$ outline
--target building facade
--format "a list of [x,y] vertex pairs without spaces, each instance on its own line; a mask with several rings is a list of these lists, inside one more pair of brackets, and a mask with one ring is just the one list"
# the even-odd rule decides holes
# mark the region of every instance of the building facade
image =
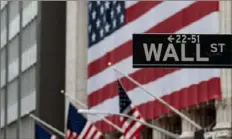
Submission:
[[[0,134],[1,139],[34,139],[34,120],[26,115],[30,112],[33,113],[43,120],[52,125],[60,130],[64,130],[64,97],[60,94],[59,90],[64,89],[64,79],[65,61],[64,57],[65,51],[65,7],[66,9],[65,2],[50,2],[28,1],[1,1],[0,22],[1,41],[0,58],[0,82],[1,86],[0,93],[0,123],[1,127]],[[54,117],[54,114],[59,115]]]
[[1,109],[0,113],[1,117],[0,123],[1,127],[1,132],[0,134],[1,138],[14,138],[18,137],[25,138],[29,138],[33,137],[33,120],[30,118],[25,116],[27,113],[35,110],[36,102],[36,82],[35,78],[36,74],[37,44],[36,40],[37,34],[37,2],[33,1],[27,2],[11,1],[1,1],[1,10],[0,14],[1,22],[1,42],[0,40],[1,48],[1,69],[1,88],[0,93],[1,103]]

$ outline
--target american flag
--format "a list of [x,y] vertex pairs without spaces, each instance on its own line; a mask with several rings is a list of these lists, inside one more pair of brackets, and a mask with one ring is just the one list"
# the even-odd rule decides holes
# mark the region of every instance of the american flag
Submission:
[[[144,120],[137,109],[135,108],[133,108],[132,103],[130,99],[127,95],[125,91],[120,82],[119,80],[118,83],[119,99],[119,103],[120,113],[121,113],[134,117],[139,120],[141,121],[145,121]],[[137,136],[141,131],[144,126],[140,123],[132,119],[125,117],[120,117],[121,126],[123,130],[124,131],[123,136],[125,139],[136,139]]]
[[66,138],[69,139],[102,139],[103,137],[102,133],[90,122],[88,121],[87,120],[82,114],[78,113],[77,109],[70,103],[69,105],[68,116],[67,123],[67,127]]
[[[89,19],[88,27],[89,35],[88,62],[88,104],[91,109],[112,112],[119,111],[117,87],[117,78],[112,66],[116,66],[120,70],[136,80],[155,95],[162,98],[177,109],[181,109],[204,102],[215,99],[221,98],[220,81],[220,70],[216,69],[203,69],[153,68],[146,69],[136,68],[132,68],[132,33],[176,33],[215,34],[219,33],[219,1],[204,1],[190,0],[188,1],[92,1],[88,3]],[[128,96],[131,98],[133,105],[138,107],[138,109],[145,120],[157,118],[164,114],[169,113],[169,109],[142,91],[138,87],[126,78],[119,76],[120,79],[127,91]],[[90,120],[95,122],[97,127],[101,128],[101,131],[112,131],[113,128],[104,123],[101,118],[94,116],[89,116]],[[119,125],[120,121],[118,116],[108,116],[105,117]],[[108,63],[112,64],[109,67]]]
[[40,125],[41,124],[35,123],[35,138],[38,139],[59,139],[49,131]]

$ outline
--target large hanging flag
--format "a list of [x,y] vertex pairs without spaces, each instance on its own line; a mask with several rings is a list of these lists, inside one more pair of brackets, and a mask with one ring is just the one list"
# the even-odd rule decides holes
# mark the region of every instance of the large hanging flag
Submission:
[[[136,108],[132,106],[132,102],[126,93],[123,87],[122,86],[122,85],[118,80],[119,101],[120,113],[122,113],[128,115],[132,117],[134,117],[139,120],[144,121],[144,120],[137,109]],[[123,131],[124,131],[123,135],[125,138],[126,139],[136,139],[138,135],[141,131],[144,126],[140,123],[132,119],[125,117],[120,117],[120,121],[122,126]]]
[[67,127],[66,138],[69,139],[103,139],[103,134],[90,122],[81,114],[77,112],[79,111],[70,103],[69,105]]
[[38,139],[59,139],[49,131],[40,125],[41,124],[35,123],[35,138]]
[[[119,111],[117,87],[117,79],[112,66],[116,67],[137,81],[157,96],[162,98],[170,104],[179,110],[185,108],[215,99],[220,99],[221,95],[220,84],[220,70],[216,69],[205,69],[153,68],[132,68],[132,35],[135,33],[160,33],[215,34],[219,33],[219,1],[204,1],[192,0],[184,1],[180,0],[174,1],[160,1],[156,0],[154,1],[91,1],[88,3],[89,13],[89,21],[88,26],[89,32],[88,65],[88,104],[90,109],[99,110],[103,110],[109,112]],[[127,90],[128,95],[134,103],[133,104],[137,107],[144,119],[154,119],[168,113],[169,109],[150,96],[143,92],[134,84],[125,77],[121,77],[121,80]],[[101,118],[89,115],[89,118],[97,124],[94,124],[102,129],[100,130],[106,132],[114,130],[107,125]],[[120,124],[119,116],[105,116],[117,124]],[[111,66],[107,65],[110,61]]]

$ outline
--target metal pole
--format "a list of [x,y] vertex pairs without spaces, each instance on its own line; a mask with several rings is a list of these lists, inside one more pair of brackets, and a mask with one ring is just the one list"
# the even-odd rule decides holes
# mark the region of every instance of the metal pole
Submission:
[[142,124],[148,127],[156,130],[172,138],[176,139],[180,139],[179,135],[177,135],[173,133],[170,132],[158,127],[148,123],[144,121],[128,115],[127,114],[117,113],[100,112],[98,111],[92,111],[80,109],[78,112],[80,113],[93,114],[95,115],[96,114],[112,115],[117,115],[122,117],[126,117]]
[[189,122],[190,123],[198,129],[202,129],[202,127],[188,117],[179,111],[175,108],[173,107],[162,99],[156,96],[151,93],[144,87],[132,78],[124,73],[120,71],[120,70],[113,66],[113,69],[118,72],[122,75],[129,79],[129,80],[135,84],[145,92],[156,99],[163,104],[169,108],[178,115],[182,118]]
[[30,114],[28,115],[36,121],[45,126],[56,133],[63,137],[65,137],[65,134],[60,131],[49,124],[45,122],[39,118],[32,114]]
[[[88,108],[86,105],[79,101],[70,96],[63,92],[65,91],[61,90],[61,93],[65,95],[66,97],[72,101],[73,101],[78,104],[84,108],[88,109],[86,108]],[[105,118],[103,118],[104,119],[102,120],[112,126],[120,132],[123,133],[123,130],[119,127],[113,123],[109,120]],[[101,116],[96,114],[96,116],[101,117],[102,119],[102,117]]]

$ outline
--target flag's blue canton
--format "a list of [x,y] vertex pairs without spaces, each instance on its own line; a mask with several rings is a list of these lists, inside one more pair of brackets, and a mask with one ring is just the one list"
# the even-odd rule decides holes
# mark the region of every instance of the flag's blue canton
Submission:
[[98,42],[124,25],[125,21],[125,2],[123,1],[90,1],[88,4],[88,9],[89,21],[88,26],[89,42],[89,46],[90,46]]
[[36,139],[51,139],[52,135],[52,134],[48,132],[45,128],[41,127],[39,124],[35,123],[35,133]]
[[130,108],[132,103],[130,99],[123,88],[120,82],[118,80],[118,87],[119,95],[119,99],[120,113],[123,113],[125,110]]
[[79,136],[85,126],[87,122],[87,120],[82,114],[78,113],[77,109],[71,104],[69,104],[68,117],[67,126],[68,130],[71,130],[71,132],[74,132],[78,134]]

